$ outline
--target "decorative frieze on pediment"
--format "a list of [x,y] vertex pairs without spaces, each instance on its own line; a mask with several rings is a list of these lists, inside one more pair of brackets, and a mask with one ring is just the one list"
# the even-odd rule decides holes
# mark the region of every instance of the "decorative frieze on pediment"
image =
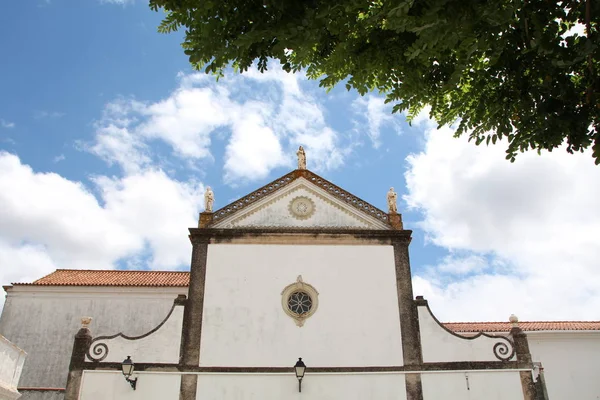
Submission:
[[[397,228],[392,220],[390,215],[346,191],[323,178],[306,169],[299,169],[289,173],[235,201],[213,212],[206,211],[200,215],[199,227],[225,227],[224,221],[229,221],[244,213],[258,204],[262,204],[273,196],[281,193],[300,180],[317,192],[359,215],[365,219],[373,222],[382,229]],[[211,193],[208,200],[215,199]],[[355,224],[349,225],[356,228]]]
[[332,228],[365,229],[390,229],[389,225],[378,219],[367,214],[363,213],[348,205],[303,178],[299,178],[282,189],[222,220],[214,223],[213,227],[218,228],[262,227],[301,228],[321,227]]

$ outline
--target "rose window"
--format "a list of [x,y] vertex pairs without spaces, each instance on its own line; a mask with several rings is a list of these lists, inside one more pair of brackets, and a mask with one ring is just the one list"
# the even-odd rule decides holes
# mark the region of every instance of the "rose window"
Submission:
[[300,315],[306,314],[311,310],[312,306],[312,300],[310,296],[305,292],[301,291],[293,292],[289,297],[288,302],[288,309],[294,313]]
[[313,286],[307,283],[303,282],[302,277],[298,276],[296,282],[285,287],[281,293],[281,304],[284,312],[296,322],[297,326],[301,327],[307,319],[315,313],[318,307],[318,296],[319,294]]

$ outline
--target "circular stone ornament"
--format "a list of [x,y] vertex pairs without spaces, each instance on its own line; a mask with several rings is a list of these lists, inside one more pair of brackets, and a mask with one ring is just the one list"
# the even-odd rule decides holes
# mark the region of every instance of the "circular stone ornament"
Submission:
[[302,281],[302,276],[298,276],[297,281],[292,284],[287,286],[282,292],[282,307],[286,314],[294,320],[299,327],[303,326],[305,320],[315,313],[318,305],[318,296],[319,294],[313,286]]
[[288,206],[288,208],[293,217],[300,220],[304,220],[310,218],[314,214],[315,210],[315,205],[312,199],[304,196],[299,196],[291,200]]

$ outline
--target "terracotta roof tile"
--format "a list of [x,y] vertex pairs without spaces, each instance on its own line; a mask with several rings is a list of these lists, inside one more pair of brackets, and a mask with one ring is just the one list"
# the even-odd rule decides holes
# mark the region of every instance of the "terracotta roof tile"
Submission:
[[[78,270],[60,269],[31,283],[13,283],[13,285],[67,286],[121,286],[156,287],[186,287],[189,283],[189,271],[142,271],[120,270]],[[519,325],[525,332],[540,331],[600,331],[600,321],[519,321]],[[512,325],[508,322],[450,322],[442,324],[448,329],[458,333],[477,332],[481,331],[491,333],[508,333]]]
[[[526,332],[538,331],[561,330],[567,331],[580,330],[590,331],[591,330],[600,330],[600,321],[519,321],[519,327]],[[463,332],[508,332],[511,328],[511,322],[451,322],[442,324],[450,330],[458,333]]]
[[59,269],[54,272],[31,283],[15,283],[12,285],[31,285],[54,286],[138,286],[161,287],[186,287],[189,283],[189,272],[185,271],[142,271],[120,270],[79,270]]

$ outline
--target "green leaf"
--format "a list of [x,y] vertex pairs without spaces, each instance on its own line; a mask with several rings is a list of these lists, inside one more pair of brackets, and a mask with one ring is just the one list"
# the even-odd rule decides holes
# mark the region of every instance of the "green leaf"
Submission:
[[238,0],[225,1],[150,0],[149,7],[156,11],[162,8],[166,13],[157,30],[166,34],[185,28],[184,52],[194,67],[219,77],[226,73],[242,73],[255,64],[260,71],[267,71],[269,59],[277,59],[288,73],[303,71],[327,90],[341,84],[362,94],[375,90],[386,95],[386,103],[393,103],[393,112],[406,111],[409,124],[427,104],[440,127],[459,121],[455,133],[457,137],[467,133],[474,144],[489,143],[499,146],[503,135],[508,137],[507,160],[514,161],[517,153],[530,150],[550,151],[567,143],[567,152],[583,151],[592,145],[592,158],[599,163],[600,91],[600,33],[593,17],[591,31],[582,36],[574,35],[563,38],[564,32],[581,22],[581,10],[572,9],[567,12],[563,3],[535,1],[523,2],[432,0],[427,2],[379,0],[368,2],[353,0],[296,2],[277,0],[258,1]]

